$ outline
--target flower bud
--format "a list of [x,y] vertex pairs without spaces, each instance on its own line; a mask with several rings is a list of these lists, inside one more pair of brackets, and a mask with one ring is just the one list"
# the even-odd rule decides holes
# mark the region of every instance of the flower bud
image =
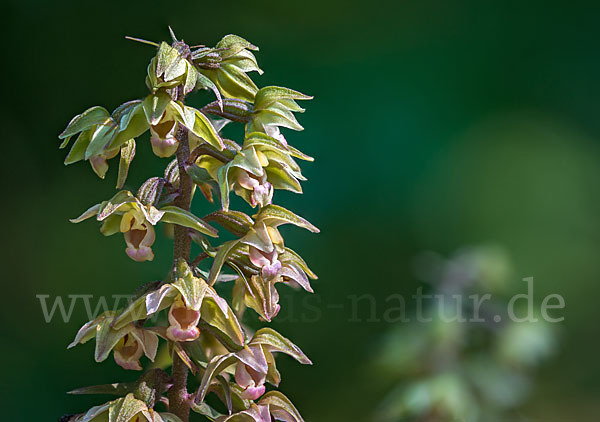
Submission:
[[196,325],[198,324],[200,317],[200,312],[186,307],[180,296],[173,304],[170,309],[168,315],[168,320],[170,324],[167,330],[167,336],[170,340],[181,342],[188,341],[192,341],[198,338],[200,334],[200,332]]
[[175,153],[178,147],[179,143],[175,136],[176,125],[174,120],[167,120],[150,127],[152,149],[155,155],[162,158],[170,157]]
[[257,205],[264,206],[271,203],[273,195],[273,186],[267,180],[266,172],[263,172],[263,176],[256,176],[242,169],[239,169],[237,180],[238,185],[252,192],[250,197],[250,201],[252,208]]
[[253,264],[261,269],[261,274],[264,279],[268,280],[277,276],[282,267],[282,265],[278,258],[279,253],[284,250],[284,242],[282,236],[276,228],[272,227],[262,226],[261,235],[266,241],[266,246],[260,249],[253,245],[249,245],[249,258],[252,263]]

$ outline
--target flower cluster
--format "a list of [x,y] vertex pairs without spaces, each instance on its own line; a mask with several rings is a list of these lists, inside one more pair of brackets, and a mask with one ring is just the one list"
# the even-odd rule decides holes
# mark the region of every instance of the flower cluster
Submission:
[[[174,264],[163,280],[143,286],[126,308],[105,313],[82,326],[69,348],[95,338],[95,361],[102,362],[112,353],[116,363],[124,369],[143,371],[144,356],[153,362],[162,343],[172,358],[173,370],[170,377],[160,369],[147,370],[136,383],[114,383],[77,389],[74,393],[114,393],[122,397],[67,419],[84,422],[107,420],[132,421],[188,421],[191,410],[218,422],[244,420],[263,422],[278,420],[301,422],[302,418],[290,400],[275,389],[266,393],[266,383],[278,387],[281,378],[274,355],[284,353],[303,364],[311,363],[304,353],[288,339],[266,326],[254,332],[241,322],[247,307],[253,310],[267,323],[280,311],[277,283],[312,291],[309,280],[317,278],[301,257],[286,246],[278,227],[287,223],[317,233],[318,229],[303,218],[273,202],[275,190],[282,189],[302,193],[300,182],[305,180],[295,159],[313,160],[289,144],[279,128],[302,130],[293,113],[304,111],[296,102],[312,98],[291,89],[271,86],[259,89],[247,73],[253,71],[261,72],[253,52],[259,49],[239,36],[227,35],[214,47],[192,48],[172,35],[173,43],[154,44],[157,50],[147,69],[146,84],[150,92],[146,97],[125,103],[111,113],[101,107],[93,107],[74,117],[60,136],[63,149],[75,138],[64,164],[87,160],[101,179],[108,173],[108,161],[120,154],[116,195],[87,209],[74,223],[94,217],[100,224],[100,231],[105,237],[122,232],[128,257],[139,262],[153,260],[158,223],[174,228]],[[136,149],[136,143],[145,132],[150,132],[150,146],[156,157],[173,157],[162,176],[149,178],[136,193],[123,189]],[[220,207],[201,218],[190,212],[190,201],[198,189],[211,205],[219,197]],[[197,89],[211,90],[217,99],[199,110],[184,104],[185,96]],[[241,143],[221,137],[222,128],[232,122],[245,124],[244,137]],[[229,209],[232,191],[257,211],[252,215]],[[220,284],[234,281],[231,306],[217,291]],[[218,224],[233,235],[234,239],[213,245],[219,231],[210,224]],[[187,392],[186,378],[177,367],[198,377],[198,390]],[[190,254],[191,241],[202,247],[202,253],[192,261]],[[223,406],[211,406],[204,400],[209,393],[219,398]]]

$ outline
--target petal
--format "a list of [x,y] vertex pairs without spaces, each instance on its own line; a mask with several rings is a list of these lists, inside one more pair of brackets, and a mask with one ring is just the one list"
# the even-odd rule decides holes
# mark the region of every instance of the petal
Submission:
[[174,341],[192,341],[199,337],[200,332],[196,325],[197,325],[200,318],[200,312],[195,310],[186,308],[180,296],[175,303],[174,302],[169,311],[168,318],[170,325],[167,330],[167,336]]
[[243,391],[240,395],[243,399],[255,400],[262,396],[264,394],[265,390],[265,386],[263,384],[262,386],[256,387],[249,387]]
[[172,156],[177,150],[179,145],[179,141],[175,138],[171,137],[163,139],[153,135],[150,140],[153,152],[157,157],[166,158]]

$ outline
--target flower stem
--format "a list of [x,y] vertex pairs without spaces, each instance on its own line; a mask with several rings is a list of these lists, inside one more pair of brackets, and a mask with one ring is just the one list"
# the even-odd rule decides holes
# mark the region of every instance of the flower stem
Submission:
[[[169,411],[177,416],[184,422],[189,422],[190,405],[187,387],[188,368],[178,355],[174,349],[173,354],[173,359],[172,374],[173,384],[168,393],[169,403]],[[179,172],[179,194],[173,204],[189,212],[191,200],[193,184],[191,178],[185,171],[185,165],[189,158],[190,153],[187,129],[179,124],[176,135],[179,145],[176,154]],[[175,224],[174,231],[174,252],[173,257],[175,266],[178,259],[183,259],[187,261],[190,259],[191,245],[191,239],[187,228]],[[182,88],[178,90],[177,100],[183,101],[183,95]]]

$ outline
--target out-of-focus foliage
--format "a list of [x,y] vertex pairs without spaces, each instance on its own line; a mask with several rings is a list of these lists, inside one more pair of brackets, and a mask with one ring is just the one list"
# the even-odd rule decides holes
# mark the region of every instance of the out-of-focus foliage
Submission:
[[375,366],[375,375],[392,386],[376,412],[374,420],[381,421],[409,420],[414,421],[501,421],[514,418],[512,411],[525,402],[533,385],[533,375],[536,367],[556,351],[556,330],[551,324],[541,319],[536,322],[518,322],[507,318],[507,299],[512,268],[506,252],[497,246],[478,246],[460,250],[448,259],[433,253],[424,254],[417,259],[417,274],[425,281],[431,284],[432,290],[421,314],[416,315],[413,321],[385,334]]

